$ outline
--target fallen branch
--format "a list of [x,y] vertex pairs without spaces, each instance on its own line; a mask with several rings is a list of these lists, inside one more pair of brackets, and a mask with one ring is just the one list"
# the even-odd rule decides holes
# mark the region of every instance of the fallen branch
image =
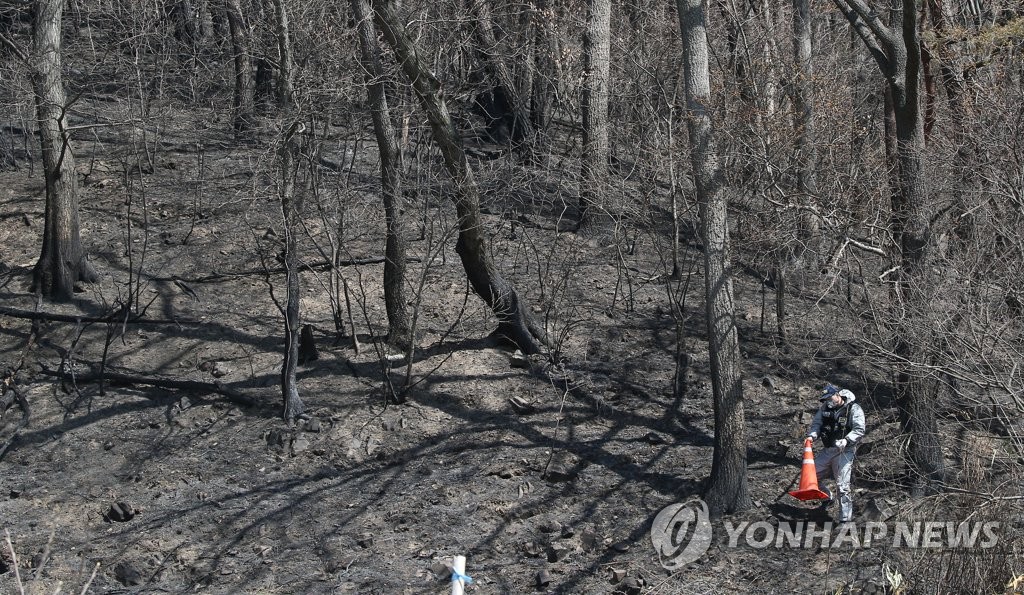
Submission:
[[[228,387],[220,382],[209,382],[186,380],[179,380],[157,376],[143,376],[107,371],[102,373],[94,372],[74,375],[76,383],[98,382],[102,381],[113,384],[130,385],[146,385],[161,388],[180,390],[196,393],[213,393],[222,395],[229,401],[242,406],[251,407],[258,405],[258,401]],[[44,369],[41,373],[48,376],[62,378],[66,375],[62,371]]]
[[152,319],[137,317],[124,318],[123,312],[116,312],[107,316],[95,317],[23,310],[4,306],[0,306],[0,316],[7,316],[13,318],[58,322],[83,323],[119,323],[145,325],[195,325],[210,324],[205,321],[194,320]]
[[[266,269],[251,269],[229,272],[214,272],[208,275],[193,278],[179,277],[153,277],[152,281],[161,281],[172,282],[177,280],[195,283],[215,282],[220,280],[254,275],[277,274],[286,274],[285,266]],[[342,267],[347,266],[357,266],[375,264],[381,264],[385,262],[385,257],[354,259],[339,261],[336,266]],[[315,263],[303,264],[300,269],[312,271],[329,269],[334,265],[328,261],[320,261]],[[406,258],[406,262],[420,262],[420,258],[414,257]]]

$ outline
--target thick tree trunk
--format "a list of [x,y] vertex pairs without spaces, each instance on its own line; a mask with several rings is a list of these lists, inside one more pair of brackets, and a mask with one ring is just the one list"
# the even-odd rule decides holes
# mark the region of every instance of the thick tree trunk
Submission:
[[491,258],[480,212],[479,190],[448,111],[440,83],[420,56],[413,41],[404,29],[391,0],[374,0],[372,4],[377,24],[412,86],[426,114],[446,167],[455,184],[455,205],[459,223],[459,233],[456,248],[473,290],[492,308],[500,323],[496,333],[512,341],[526,354],[536,353],[540,350],[535,338],[546,342],[546,335],[535,322],[514,288],[499,273]]
[[73,151],[66,127],[66,99],[61,74],[61,39],[63,0],[39,0],[35,5],[35,22],[34,27],[31,80],[35,96],[45,179],[46,195],[43,238],[41,254],[33,272],[33,290],[49,298],[61,300],[71,299],[77,281],[91,282],[97,279],[97,274],[87,260],[80,238],[77,176]]
[[609,148],[608,113],[610,64],[610,36],[611,0],[587,0],[588,14],[583,43],[584,73],[582,100],[583,147],[582,164],[582,182],[579,226],[584,227],[592,216],[591,209],[600,208],[603,202],[601,198],[607,188]]
[[729,266],[729,236],[726,195],[722,190],[721,173],[709,108],[711,96],[708,47],[704,13],[701,0],[677,0],[683,47],[683,70],[692,168],[700,209],[701,231],[704,248],[706,315],[715,418],[714,452],[711,473],[704,497],[713,516],[739,511],[750,507],[747,479],[746,439],[740,355]]
[[386,222],[384,281],[385,305],[389,323],[388,342],[399,347],[408,347],[412,339],[410,335],[410,319],[407,311],[405,292],[406,246],[401,218],[402,193],[401,186],[400,148],[391,118],[385,90],[385,82],[372,10],[367,0],[350,0],[356,21],[363,66],[366,72],[367,91],[372,119],[380,156],[381,168],[382,197]]
[[897,368],[897,394],[902,425],[911,437],[911,457],[926,482],[933,487],[941,482],[945,475],[940,436],[938,430],[933,381],[909,371],[906,362],[921,362],[926,356],[926,346],[917,344],[908,338],[916,333],[912,326],[929,324],[927,318],[913,315],[927,300],[923,287],[927,282],[932,247],[930,200],[922,167],[922,155],[925,145],[922,114],[920,108],[919,85],[921,66],[920,42],[917,27],[917,0],[904,0],[903,40],[906,51],[905,84],[892,84],[896,125],[899,190],[894,196],[892,228],[899,243],[900,263],[897,309],[906,313],[906,305],[911,305],[910,316],[904,319],[896,344]]
[[275,18],[276,37],[278,45],[279,59],[277,83],[278,101],[279,108],[283,111],[289,108],[293,99],[292,72],[293,71],[292,60],[289,19],[284,0],[272,0]]
[[893,14],[893,28],[887,27],[863,0],[834,0],[873,55],[887,81],[887,102],[891,107],[896,167],[890,226],[895,241],[898,281],[894,290],[892,307],[895,319],[893,364],[901,424],[910,437],[910,455],[925,488],[931,490],[940,486],[946,474],[938,428],[934,381],[913,369],[915,363],[928,365],[926,332],[919,332],[933,324],[926,315],[927,301],[925,288],[929,281],[933,245],[932,234],[934,208],[923,173],[922,162],[925,144],[919,92],[921,81],[921,57],[917,0],[902,0]]
[[253,124],[254,112],[254,82],[251,57],[251,45],[248,28],[239,0],[224,0],[224,7],[228,22],[232,48],[235,81],[234,89],[232,123],[236,138],[251,128]]

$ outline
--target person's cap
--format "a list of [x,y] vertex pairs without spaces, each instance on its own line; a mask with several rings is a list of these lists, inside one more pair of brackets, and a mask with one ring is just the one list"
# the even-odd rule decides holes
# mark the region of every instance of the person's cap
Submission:
[[824,388],[823,394],[819,397],[819,401],[823,402],[831,398],[835,394],[841,392],[839,388],[831,384],[827,384]]

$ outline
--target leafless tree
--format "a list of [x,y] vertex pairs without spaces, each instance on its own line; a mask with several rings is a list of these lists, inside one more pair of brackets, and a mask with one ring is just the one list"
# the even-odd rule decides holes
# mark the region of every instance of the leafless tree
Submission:
[[587,0],[587,28],[583,39],[584,77],[582,99],[583,141],[582,170],[582,182],[579,226],[587,225],[591,209],[600,206],[601,197],[607,188],[609,148],[608,117],[611,33],[611,0]]
[[281,385],[284,401],[283,418],[291,424],[306,411],[298,391],[297,374],[301,331],[298,238],[301,228],[300,220],[303,208],[303,193],[296,191],[296,180],[300,165],[299,160],[302,147],[303,124],[295,123],[287,131],[278,152],[280,174],[279,191],[285,235],[284,262],[286,273],[286,301],[282,308],[285,324],[285,345],[281,376]]
[[933,485],[943,481],[945,472],[932,381],[915,373],[911,368],[924,354],[923,347],[910,340],[913,327],[924,322],[914,311],[926,303],[924,287],[928,282],[930,264],[935,240],[933,236],[937,213],[924,178],[922,159],[925,144],[920,94],[922,66],[917,0],[903,0],[894,7],[892,28],[883,23],[880,15],[862,0],[834,0],[869,50],[886,80],[894,118],[896,171],[891,213],[890,230],[893,235],[898,279],[893,297],[893,306],[897,311],[894,333],[894,360],[901,421],[911,440],[911,457],[922,476]]
[[455,205],[459,223],[459,233],[456,248],[473,290],[492,308],[499,321],[499,326],[495,333],[513,342],[523,353],[532,354],[540,351],[537,340],[546,341],[546,334],[539,326],[513,286],[499,272],[490,253],[480,211],[480,191],[451,119],[440,82],[423,60],[414,42],[402,25],[392,0],[376,0],[372,3],[377,24],[414,90],[418,99],[428,118],[434,139],[440,150],[447,170],[455,185]]
[[705,495],[710,512],[716,516],[742,510],[750,506],[747,478],[746,437],[741,362],[732,286],[729,268],[729,233],[727,198],[721,183],[721,174],[710,110],[711,92],[709,66],[709,49],[702,0],[676,0],[683,46],[683,73],[692,170],[700,209],[701,236],[704,246],[705,310],[711,370],[715,420],[714,450],[712,468]]
[[34,7],[35,15],[31,61],[31,80],[35,96],[46,187],[45,222],[41,256],[34,269],[33,280],[34,290],[45,296],[57,299],[71,299],[77,281],[91,282],[97,280],[97,274],[87,259],[80,237],[77,175],[73,149],[67,125],[67,104],[62,77],[62,19],[64,2],[60,0],[39,0]]
[[384,281],[385,303],[389,323],[388,342],[398,346],[407,346],[412,340],[405,293],[406,245],[401,218],[402,204],[401,181],[401,155],[396,133],[391,118],[385,88],[385,80],[372,10],[367,0],[350,0],[357,25],[361,56],[366,75],[367,90],[371,114],[380,157],[382,196],[385,212],[385,250]]
[[530,104],[530,116],[533,129],[538,135],[537,143],[544,142],[551,115],[552,103],[555,92],[555,57],[557,50],[556,22],[550,0],[534,0],[532,7],[533,15],[531,19],[534,29],[533,52],[529,66],[532,71],[532,78]]

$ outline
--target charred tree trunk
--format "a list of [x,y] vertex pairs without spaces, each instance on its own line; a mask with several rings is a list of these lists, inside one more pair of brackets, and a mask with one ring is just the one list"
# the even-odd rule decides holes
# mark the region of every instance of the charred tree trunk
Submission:
[[451,120],[440,83],[420,56],[414,42],[406,32],[391,0],[374,0],[372,4],[377,24],[414,90],[428,118],[435,141],[438,145],[446,167],[455,184],[455,205],[459,223],[459,233],[456,248],[473,290],[492,308],[499,322],[497,335],[507,338],[527,354],[538,353],[540,349],[536,340],[546,341],[546,335],[535,322],[513,286],[502,277],[491,259],[480,211],[479,190],[458,136]]
[[363,66],[366,72],[367,91],[372,119],[380,156],[382,193],[386,225],[384,277],[385,305],[389,323],[388,343],[401,347],[408,347],[412,341],[409,316],[407,312],[405,290],[406,246],[401,218],[401,183],[400,150],[396,133],[391,118],[385,90],[384,76],[372,10],[367,0],[350,0],[356,21]]
[[290,424],[306,411],[298,391],[297,380],[297,370],[299,355],[301,323],[300,312],[300,287],[297,236],[301,228],[300,216],[303,203],[301,193],[297,194],[295,188],[298,166],[297,161],[300,143],[300,126],[295,124],[287,134],[279,151],[280,171],[280,195],[285,236],[284,262],[286,273],[286,302],[283,309],[285,328],[285,345],[281,376],[281,384],[284,401],[283,418]]
[[60,300],[71,299],[77,281],[92,282],[97,279],[97,274],[87,259],[80,239],[78,187],[74,155],[66,125],[66,98],[62,79],[61,40],[63,0],[39,0],[35,5],[31,80],[35,97],[45,178],[46,196],[43,238],[41,254],[33,273],[33,290],[49,298]]
[[705,267],[705,301],[715,420],[714,452],[711,472],[704,498],[713,517],[747,509],[751,505],[748,489],[744,407],[740,355],[729,263],[729,239],[726,196],[722,189],[722,176],[709,109],[711,96],[708,47],[704,12],[701,0],[676,0],[683,44],[683,71],[692,169],[699,203]]
[[271,111],[274,103],[273,94],[273,71],[268,59],[264,56],[261,56],[256,59],[256,65],[254,87],[254,102],[257,108],[260,113],[267,113]]
[[584,227],[592,215],[590,210],[601,205],[601,197],[607,186],[609,149],[608,114],[610,64],[610,34],[611,0],[587,0],[588,20],[583,42],[584,76],[582,99],[583,148],[582,169],[583,187],[581,191],[579,227]]
[[227,18],[231,40],[235,81],[234,88],[232,124],[236,138],[251,128],[253,124],[254,112],[254,82],[252,70],[251,51],[251,45],[248,28],[239,0],[224,0],[224,7]]
[[920,487],[930,491],[939,487],[946,476],[938,427],[933,381],[913,370],[914,362],[927,364],[927,345],[913,339],[919,328],[928,328],[931,324],[921,313],[927,302],[925,287],[928,281],[933,245],[934,207],[928,193],[922,167],[922,155],[925,147],[922,112],[920,107],[921,57],[917,0],[902,0],[894,14],[892,28],[885,25],[863,0],[834,0],[869,49],[887,82],[887,99],[891,104],[895,141],[896,174],[892,203],[890,228],[896,242],[898,281],[895,288],[892,307],[896,315],[893,364],[896,374],[897,395],[901,424],[910,437],[910,455],[922,481]]

